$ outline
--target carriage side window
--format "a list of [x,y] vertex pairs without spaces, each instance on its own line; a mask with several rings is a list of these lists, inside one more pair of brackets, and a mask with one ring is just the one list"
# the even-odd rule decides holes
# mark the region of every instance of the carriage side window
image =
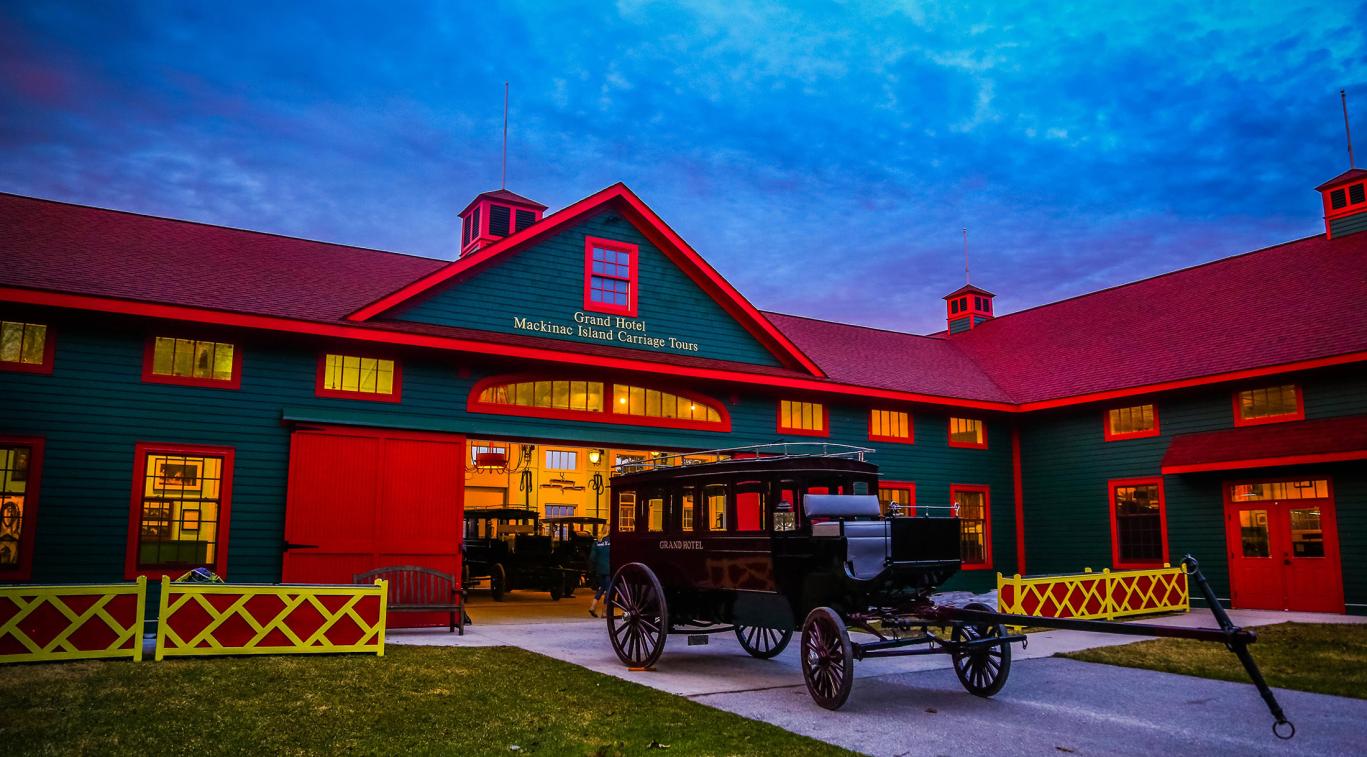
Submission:
[[634,491],[620,491],[618,495],[617,531],[634,531],[636,515],[636,495]]
[[659,532],[664,530],[665,512],[665,497],[663,492],[655,491],[646,499],[647,530],[653,532]]
[[765,500],[767,493],[766,482],[756,481],[739,482],[736,486],[736,527],[738,531],[758,531],[765,529]]
[[681,528],[684,531],[695,531],[694,521],[695,491],[693,487],[685,487],[682,491],[680,497],[680,506]]
[[725,486],[709,486],[705,490],[707,528],[712,531],[727,531],[726,511],[727,507],[727,495]]
[[961,524],[961,558],[964,568],[986,568],[991,566],[991,553],[989,512],[989,490],[987,486],[952,485],[950,489],[952,503],[955,507]]

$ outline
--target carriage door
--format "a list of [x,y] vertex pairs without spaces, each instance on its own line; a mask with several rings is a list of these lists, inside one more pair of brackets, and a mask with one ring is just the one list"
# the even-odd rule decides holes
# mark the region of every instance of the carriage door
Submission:
[[1241,608],[1333,612],[1345,612],[1334,506],[1327,478],[1229,484],[1226,488],[1226,516],[1231,575],[1231,599],[1234,607]]
[[465,457],[464,437],[382,430],[328,428],[296,431],[292,436],[285,530],[286,548],[283,563],[283,581],[307,583],[352,583],[353,574],[394,565],[419,565],[459,576]]

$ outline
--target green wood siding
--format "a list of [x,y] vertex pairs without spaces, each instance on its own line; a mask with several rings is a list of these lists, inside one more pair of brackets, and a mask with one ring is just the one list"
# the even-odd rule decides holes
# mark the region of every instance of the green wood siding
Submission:
[[[1233,428],[1231,386],[1167,393],[1156,399],[1162,436],[1105,443],[1103,439],[1103,413],[1106,408],[1151,401],[1147,399],[1032,414],[1022,424],[1022,452],[1027,564],[1032,575],[1112,567],[1108,479],[1159,475],[1161,460],[1173,435]],[[1196,556],[1222,599],[1230,595],[1222,496],[1222,482],[1250,478],[1330,476],[1335,490],[1346,599],[1350,611],[1367,612],[1367,478],[1358,462],[1291,469],[1172,475],[1163,477],[1171,563],[1190,553]],[[1293,377],[1303,388],[1307,419],[1367,413],[1367,379],[1358,368],[1319,370]]]
[[[605,211],[546,240],[498,260],[461,281],[440,287],[419,301],[386,314],[387,318],[525,335],[765,365],[778,365],[780,361],[622,216]],[[582,336],[531,332],[514,327],[514,317],[575,327],[574,314],[584,309],[584,267],[586,235],[638,245],[638,320],[646,323],[645,335],[666,340],[660,349]],[[698,345],[697,350],[670,347],[668,337]]]
[[1336,238],[1363,231],[1367,231],[1367,212],[1356,214],[1335,219],[1330,222],[1331,237]]
[[[28,313],[34,321],[54,324],[57,334],[55,368],[51,377],[0,372],[0,396],[5,399],[0,434],[41,436],[46,439],[33,575],[35,582],[121,581],[125,559],[135,443],[142,442],[227,446],[235,449],[227,577],[232,581],[269,582],[280,579],[290,431],[281,418],[457,432],[473,437],[508,436],[607,446],[685,449],[706,449],[776,441],[776,395],[737,393],[723,384],[698,385],[692,388],[726,403],[734,426],[730,434],[464,413],[473,382],[496,371],[463,358],[428,352],[399,353],[403,368],[402,402],[397,405],[313,396],[319,343],[249,334],[214,334],[239,345],[243,359],[241,389],[230,390],[142,383],[141,368],[145,336],[166,331],[153,324],[132,319]],[[994,566],[1009,573],[1014,568],[1009,428],[988,418],[989,450],[950,449],[946,444],[947,418],[935,412],[916,412],[914,446],[867,442],[868,407],[842,403],[831,408],[832,441],[879,448],[873,458],[889,480],[915,481],[920,504],[947,504],[950,483],[990,485]],[[980,590],[992,586],[993,571],[972,571],[956,579],[952,587]],[[814,441],[808,437],[789,437],[789,441]]]

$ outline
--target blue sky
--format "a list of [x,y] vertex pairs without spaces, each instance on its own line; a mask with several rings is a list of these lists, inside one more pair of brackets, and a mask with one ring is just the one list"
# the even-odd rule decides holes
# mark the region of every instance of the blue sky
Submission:
[[1363,165],[1367,159],[1367,5],[1347,2],[1139,3],[900,4],[887,2],[792,5],[727,0],[695,3],[307,3],[6,3],[0,6],[0,190],[437,257],[455,256],[458,212],[475,193],[498,186],[503,80],[512,87],[509,188],[557,208],[617,181],[624,181],[759,307],[925,333],[943,326],[941,296],[962,283],[961,227],[969,228],[974,283],[996,291],[1002,313],[1323,231],[1315,185],[1347,168],[1337,89],[1347,87]]

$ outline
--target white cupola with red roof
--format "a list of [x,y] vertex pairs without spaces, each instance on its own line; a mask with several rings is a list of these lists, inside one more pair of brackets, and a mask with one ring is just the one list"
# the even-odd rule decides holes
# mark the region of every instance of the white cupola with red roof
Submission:
[[944,297],[947,304],[947,328],[949,335],[968,331],[993,318],[993,302],[994,294],[971,284],[966,285]]
[[1345,172],[1316,188],[1322,195],[1327,238],[1334,238],[1367,230],[1367,169],[1351,168]]
[[521,231],[541,220],[546,206],[504,189],[480,193],[459,215],[462,220],[461,253],[462,257],[498,240]]

